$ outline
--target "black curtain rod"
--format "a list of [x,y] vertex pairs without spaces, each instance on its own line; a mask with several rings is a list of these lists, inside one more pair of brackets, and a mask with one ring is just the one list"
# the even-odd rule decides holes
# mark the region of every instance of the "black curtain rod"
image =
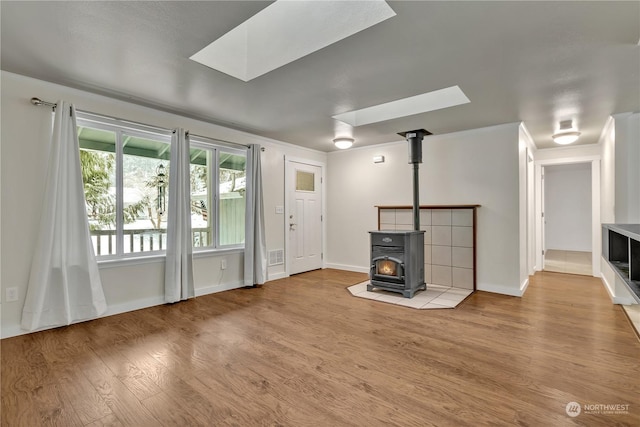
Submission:
[[[36,97],[32,97],[30,101],[33,105],[40,106],[44,106],[51,107],[54,111],[58,104],[44,101]],[[199,138],[210,139],[221,142],[225,143],[244,147],[248,149],[250,145],[237,143],[229,141],[221,140],[209,137],[196,135],[190,135]],[[264,152],[265,148],[261,146],[261,151]],[[125,121],[127,120],[121,119],[116,119],[119,120]],[[93,114],[92,112],[87,114]],[[175,133],[175,130],[172,131]],[[189,135],[189,132],[186,133]]]

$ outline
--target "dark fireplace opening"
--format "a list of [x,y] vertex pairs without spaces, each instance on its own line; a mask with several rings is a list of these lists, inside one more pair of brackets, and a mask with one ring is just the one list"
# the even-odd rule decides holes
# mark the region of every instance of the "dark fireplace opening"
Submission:
[[391,259],[379,259],[375,261],[375,276],[383,276],[389,278],[397,278],[402,277],[400,273],[402,266],[399,260]]

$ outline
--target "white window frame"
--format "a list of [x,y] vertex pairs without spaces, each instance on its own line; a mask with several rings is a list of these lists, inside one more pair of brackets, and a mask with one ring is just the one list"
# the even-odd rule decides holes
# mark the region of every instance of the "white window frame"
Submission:
[[166,250],[159,250],[124,253],[124,219],[122,214],[124,206],[123,193],[123,168],[124,154],[123,135],[152,139],[167,143],[170,150],[172,130],[155,128],[141,124],[76,111],[76,124],[80,126],[114,132],[115,136],[115,175],[116,197],[116,238],[114,254],[96,255],[97,261],[112,261],[155,257],[166,254]]
[[[147,263],[161,261],[164,257],[166,250],[159,250],[139,252],[124,253],[124,221],[122,213],[124,205],[123,196],[123,149],[123,134],[158,140],[169,144],[168,149],[170,149],[172,130],[150,126],[125,120],[108,117],[86,112],[76,111],[76,125],[113,132],[116,139],[115,161],[116,173],[116,249],[115,254],[97,255],[97,261],[104,266],[116,266],[123,262]],[[197,148],[207,150],[212,153],[211,160],[213,167],[209,174],[208,185],[211,190],[209,196],[210,209],[208,214],[213,216],[209,232],[213,234],[213,243],[208,246],[193,248],[195,257],[204,256],[208,253],[229,253],[242,252],[245,247],[244,243],[239,244],[225,245],[220,244],[220,231],[219,216],[220,212],[219,163],[221,152],[245,156],[248,159],[248,153],[246,149],[238,148],[230,143],[200,136],[191,136],[190,141],[190,148]]]
[[246,150],[230,147],[222,141],[196,136],[190,137],[190,148],[198,148],[212,152],[211,159],[211,164],[214,166],[208,175],[208,186],[210,190],[209,199],[210,206],[209,215],[212,215],[211,227],[209,230],[213,237],[213,241],[211,245],[202,247],[193,248],[194,252],[224,251],[233,250],[243,250],[245,246],[244,243],[225,245],[220,244],[220,225],[219,221],[220,215],[220,191],[219,174],[220,152],[244,156],[246,160],[248,154]]

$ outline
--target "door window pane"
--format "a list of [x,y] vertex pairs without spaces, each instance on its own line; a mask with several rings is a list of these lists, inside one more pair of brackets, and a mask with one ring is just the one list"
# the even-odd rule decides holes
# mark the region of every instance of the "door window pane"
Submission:
[[314,173],[307,172],[298,170],[296,170],[296,191],[308,191],[312,192],[315,191],[315,177]]

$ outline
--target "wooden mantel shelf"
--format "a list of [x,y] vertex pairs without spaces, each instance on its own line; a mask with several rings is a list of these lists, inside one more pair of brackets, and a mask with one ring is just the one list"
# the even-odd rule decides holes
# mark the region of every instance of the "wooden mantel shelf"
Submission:
[[[471,209],[480,207],[482,205],[476,204],[471,204],[467,205],[420,205],[419,208],[422,209]],[[375,205],[374,207],[381,209],[411,209],[414,207],[411,205]]]

